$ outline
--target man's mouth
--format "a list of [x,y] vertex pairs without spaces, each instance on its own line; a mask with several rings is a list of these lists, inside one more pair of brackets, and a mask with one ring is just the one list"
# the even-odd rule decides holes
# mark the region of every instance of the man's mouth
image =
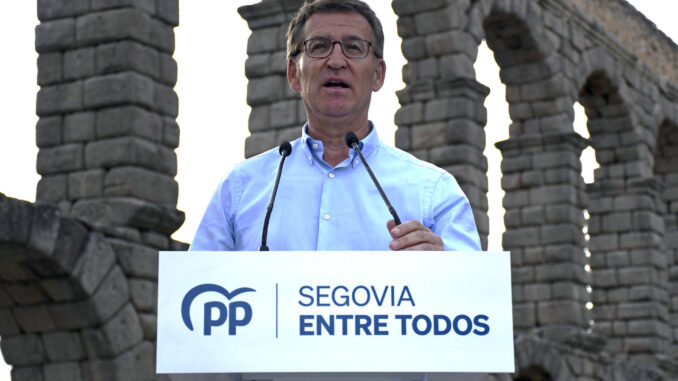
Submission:
[[349,88],[349,85],[346,83],[340,80],[327,80],[329,81],[325,82],[323,86],[329,88]]

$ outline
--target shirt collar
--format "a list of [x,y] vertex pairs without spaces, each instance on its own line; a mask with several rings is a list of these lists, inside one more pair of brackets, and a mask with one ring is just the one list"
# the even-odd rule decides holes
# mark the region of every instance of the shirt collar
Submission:
[[[324,149],[322,141],[313,139],[308,133],[308,123],[305,123],[302,129],[301,146],[304,156],[310,165],[314,164],[316,160],[321,161],[322,155]],[[376,129],[371,121],[369,122],[370,131],[366,137],[359,142],[359,148],[365,158],[369,157],[376,147],[378,143],[379,139]],[[350,161],[355,168],[360,162],[357,153],[351,148],[349,151],[349,157]]]

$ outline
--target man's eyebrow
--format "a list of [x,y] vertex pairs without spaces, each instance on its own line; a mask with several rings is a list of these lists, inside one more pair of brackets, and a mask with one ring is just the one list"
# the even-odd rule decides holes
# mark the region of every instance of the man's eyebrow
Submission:
[[328,41],[332,39],[330,38],[325,35],[310,35],[305,38],[305,40],[319,39],[328,40]]
[[[341,40],[366,40],[366,39],[360,36],[356,35],[349,35],[341,38]],[[320,38],[330,40],[334,40],[325,34],[320,34],[322,35],[314,35],[308,36],[307,40],[308,39],[313,39]]]

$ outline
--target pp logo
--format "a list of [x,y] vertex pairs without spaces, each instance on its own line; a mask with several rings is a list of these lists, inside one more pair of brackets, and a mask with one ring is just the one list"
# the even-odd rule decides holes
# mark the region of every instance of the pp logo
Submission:
[[[235,301],[228,303],[228,307],[223,303],[216,301],[213,301],[204,303],[204,335],[209,336],[213,327],[217,327],[223,325],[228,319],[228,335],[236,335],[236,327],[241,327],[246,325],[251,321],[252,315],[252,308],[247,302],[241,301]],[[189,330],[193,331],[193,326],[190,315],[190,308],[193,301],[198,295],[207,292],[216,292],[222,294],[226,299],[230,300],[240,294],[247,292],[256,292],[251,288],[239,288],[230,293],[224,288],[215,284],[202,284],[191,289],[185,296],[182,302],[181,311],[183,322]],[[214,311],[219,313],[214,316]],[[243,312],[240,315],[238,309]],[[239,320],[238,315],[242,316]]]

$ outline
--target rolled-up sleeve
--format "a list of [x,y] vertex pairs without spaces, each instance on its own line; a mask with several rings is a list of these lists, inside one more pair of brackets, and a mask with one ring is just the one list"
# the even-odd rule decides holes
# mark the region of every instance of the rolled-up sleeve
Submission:
[[452,175],[447,174],[443,174],[434,185],[431,196],[430,205],[431,210],[430,214],[433,219],[431,229],[434,233],[442,238],[445,250],[456,251],[480,251],[481,247],[472,208],[467,198],[459,185]]

